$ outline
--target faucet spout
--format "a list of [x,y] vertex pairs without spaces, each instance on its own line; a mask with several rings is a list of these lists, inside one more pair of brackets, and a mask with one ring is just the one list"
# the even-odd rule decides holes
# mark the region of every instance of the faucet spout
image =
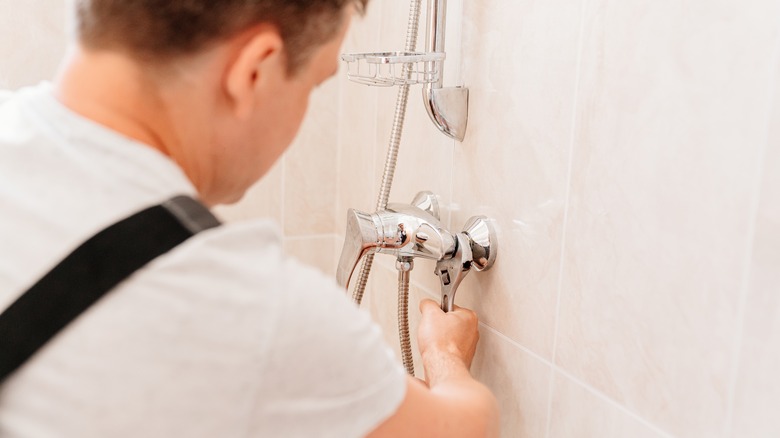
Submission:
[[374,222],[374,215],[370,215],[350,208],[348,212],[346,234],[344,244],[338,266],[336,276],[338,284],[347,288],[356,267],[360,260],[364,255],[377,248],[380,244],[378,224]]
[[352,209],[348,210],[346,236],[336,275],[338,283],[344,287],[348,286],[354,271],[362,257],[371,252],[376,252],[394,255],[398,257],[418,257],[435,260],[452,257],[457,246],[456,237],[443,228],[439,220],[428,211],[416,206],[397,204],[390,204],[387,209],[373,214],[368,214]]

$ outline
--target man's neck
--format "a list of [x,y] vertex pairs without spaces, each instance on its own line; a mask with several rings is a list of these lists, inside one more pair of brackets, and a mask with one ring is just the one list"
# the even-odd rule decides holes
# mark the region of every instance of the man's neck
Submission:
[[154,123],[164,117],[164,108],[157,92],[140,73],[137,65],[121,55],[104,52],[98,53],[85,51],[78,48],[71,51],[55,83],[55,95],[60,102],[73,111],[113,130],[170,156],[168,143],[172,140],[160,129],[165,123]]
[[196,103],[202,101],[202,96],[191,96],[199,92],[194,87],[172,86],[179,81],[156,78],[150,69],[119,53],[91,51],[78,47],[72,50],[55,82],[55,96],[64,105],[78,114],[163,153],[177,163],[198,191],[203,201],[212,204],[215,200],[211,197],[213,177],[207,157],[198,151],[209,137],[207,127],[192,121],[203,119],[202,106]]

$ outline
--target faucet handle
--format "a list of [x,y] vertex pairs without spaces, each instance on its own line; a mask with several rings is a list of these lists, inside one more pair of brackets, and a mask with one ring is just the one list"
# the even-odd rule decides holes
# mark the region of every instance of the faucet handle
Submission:
[[478,271],[484,271],[489,269],[494,265],[497,252],[497,240],[495,230],[490,219],[484,216],[476,216],[470,218],[464,226],[463,231],[468,237],[473,255],[473,267]]
[[336,278],[339,285],[348,288],[352,276],[361,258],[370,251],[376,250],[379,245],[379,238],[380,234],[377,225],[374,220],[374,216],[349,208],[347,216],[347,225],[344,243],[336,274]]
[[429,191],[422,191],[417,194],[411,204],[411,205],[420,209],[426,212],[438,220],[440,220],[440,209],[437,197],[433,192]]
[[442,299],[441,306],[443,311],[448,312],[453,310],[455,295],[460,284],[472,267],[478,271],[489,270],[495,262],[496,256],[496,243],[495,230],[490,220],[483,216],[477,216],[469,219],[464,227],[464,231],[457,235],[457,247],[453,257],[442,259],[437,263],[435,272],[440,278]]

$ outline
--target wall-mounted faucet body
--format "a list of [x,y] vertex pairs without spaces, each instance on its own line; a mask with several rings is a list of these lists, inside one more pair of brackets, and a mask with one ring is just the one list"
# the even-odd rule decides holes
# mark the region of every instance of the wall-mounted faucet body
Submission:
[[[337,280],[342,286],[347,287],[354,271],[361,258],[368,253],[390,254],[402,260],[418,257],[437,261],[436,274],[440,277],[442,289],[442,308],[446,311],[452,310],[457,287],[473,266],[480,271],[490,268],[495,261],[496,253],[494,233],[489,221],[482,217],[472,218],[463,232],[453,233],[445,229],[439,221],[435,205],[425,210],[426,203],[433,197],[423,193],[415,197],[414,205],[390,204],[386,210],[368,214],[352,209],[348,211],[346,236],[337,272]],[[472,233],[478,238],[471,238]]]

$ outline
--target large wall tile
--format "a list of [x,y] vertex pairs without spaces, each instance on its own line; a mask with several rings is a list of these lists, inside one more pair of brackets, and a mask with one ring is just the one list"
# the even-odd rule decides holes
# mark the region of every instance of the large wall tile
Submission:
[[369,213],[375,210],[377,194],[376,188],[375,163],[376,150],[375,145],[376,115],[376,89],[352,83],[342,78],[343,83],[341,117],[339,140],[339,172],[337,176],[338,192],[338,199],[336,211],[336,229],[340,234],[345,232],[347,209],[352,208]]
[[[552,398],[549,438],[671,438],[668,434],[645,423],[621,409],[613,402],[609,402],[561,373],[556,373],[554,379],[554,388]],[[690,435],[694,436],[708,436],[706,435]]]
[[501,436],[508,438],[538,438],[545,437],[549,396],[550,380],[552,373],[550,366],[528,353],[523,351],[505,338],[488,328],[480,326],[480,343],[472,365],[472,374],[492,391],[498,400],[501,411]]
[[50,80],[54,77],[57,68],[64,55],[69,39],[66,29],[66,19],[70,2],[61,0],[38,2],[20,2],[12,0],[0,0],[0,54],[0,89],[15,89],[23,86],[34,85],[43,80]]
[[[398,155],[395,174],[389,199],[389,203],[410,203],[418,192],[428,190],[438,195],[441,209],[441,219],[448,224],[452,187],[453,141],[448,139],[436,129],[430,120],[423,106],[419,87],[411,87],[403,132]],[[377,149],[375,167],[376,180],[375,191],[381,186],[393,124],[397,94],[395,89],[381,90],[378,97],[376,145]]]
[[771,73],[780,3],[763,1],[737,2],[620,1],[601,0],[588,2],[581,76],[559,324],[557,364],[670,433],[681,436],[723,437],[726,418],[745,254],[749,239],[750,210],[766,128],[767,88]]
[[581,19],[581,2],[562,0],[549,1],[529,0],[465,2],[462,57],[464,84],[470,88],[470,122],[465,142],[455,146],[455,204],[452,225],[458,231],[470,216],[483,214],[497,220],[499,256],[494,270],[472,275],[463,286],[464,304],[475,308],[486,323],[544,357],[551,360],[560,265],[562,232],[574,102],[578,39]]
[[738,378],[736,382],[734,424],[733,437],[772,437],[780,435],[780,417],[777,410],[780,405],[780,380],[777,375],[780,368],[780,80],[776,80],[775,88],[774,113],[770,123],[770,133],[763,171],[755,234],[751,259],[749,284],[744,321],[744,331]]
[[338,107],[339,81],[333,77],[311,95],[309,111],[296,140],[285,155],[284,196],[284,231],[286,236],[296,236],[332,233],[335,227],[337,156],[338,152]]
[[[347,208],[353,208],[366,212],[374,211],[377,198],[375,177],[377,88],[351,82],[347,79],[347,68],[343,63],[339,75],[340,86],[339,113],[339,156],[337,181],[338,197],[336,212],[336,230],[340,233],[344,233]],[[352,28],[347,36],[344,49],[344,53],[360,53],[378,50],[379,29],[381,21],[381,4],[377,2],[370,2],[366,17],[359,17],[353,20]]]

